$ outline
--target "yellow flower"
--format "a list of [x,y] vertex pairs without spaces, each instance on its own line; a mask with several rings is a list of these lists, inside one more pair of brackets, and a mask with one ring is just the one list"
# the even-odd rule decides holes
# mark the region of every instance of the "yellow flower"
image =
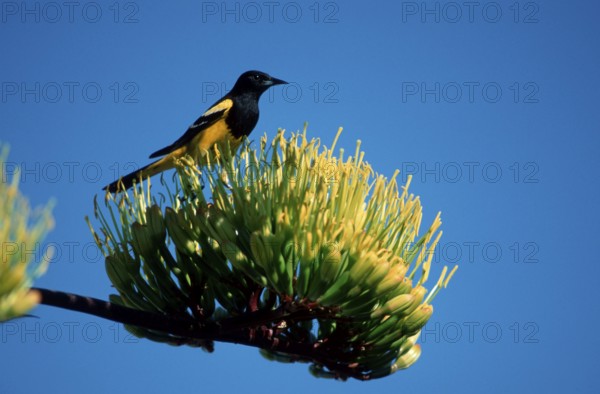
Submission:
[[0,146],[0,167],[2,179],[0,183],[0,321],[7,320],[25,314],[39,303],[40,299],[39,293],[30,291],[31,286],[34,278],[42,274],[46,269],[51,255],[47,252],[43,253],[42,260],[38,262],[31,261],[32,255],[30,251],[40,247],[40,243],[49,229],[54,227],[49,205],[36,214],[32,213],[26,198],[22,196],[18,189],[19,172],[17,170],[12,176],[12,182],[8,181],[6,158],[8,153],[8,148]]
[[[116,202],[111,194],[107,196],[108,215],[96,205],[96,214],[102,231],[93,233],[106,258],[110,277],[120,294],[113,299],[123,304],[151,311],[192,315],[189,308],[202,307],[203,319],[216,322],[258,311],[281,311],[283,318],[262,325],[283,338],[310,338],[316,346],[337,346],[332,351],[343,356],[336,362],[340,370],[332,371],[331,365],[313,365],[312,372],[319,376],[383,376],[410,365],[418,359],[421,350],[415,343],[419,331],[432,314],[430,303],[439,289],[446,286],[450,276],[445,267],[432,293],[424,287],[430,273],[433,252],[441,235],[439,214],[426,232],[419,236],[422,214],[421,200],[408,192],[410,180],[401,188],[397,183],[398,171],[389,179],[375,172],[367,162],[358,141],[354,155],[346,157],[342,149],[335,156],[335,146],[341,132],[340,128],[331,147],[324,147],[319,139],[307,139],[306,130],[287,138],[282,130],[270,141],[264,136],[256,149],[247,140],[235,156],[226,143],[217,146],[200,170],[187,162],[180,164],[176,186],[167,185],[167,194],[162,203],[151,194],[149,183],[137,186],[132,196],[124,195]],[[176,342],[173,337],[136,328],[135,334],[159,341]],[[305,311],[305,319],[286,317],[288,311]],[[288,359],[279,353],[271,353],[269,359]],[[318,312],[319,318],[309,318]]]

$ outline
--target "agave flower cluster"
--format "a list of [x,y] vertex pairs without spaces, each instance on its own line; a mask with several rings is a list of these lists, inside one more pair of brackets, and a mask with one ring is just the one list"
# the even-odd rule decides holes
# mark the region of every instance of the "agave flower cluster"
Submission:
[[[177,183],[164,195],[152,196],[149,182],[136,187],[132,196],[107,196],[106,209],[96,204],[96,216],[100,223],[100,231],[91,230],[105,256],[108,275],[119,293],[110,297],[114,302],[143,310],[215,323],[250,319],[242,332],[251,338],[259,334],[270,341],[271,347],[260,346],[262,355],[273,360],[311,362],[310,370],[315,376],[366,379],[385,376],[414,363],[422,352],[416,342],[421,329],[433,313],[431,301],[438,290],[446,285],[452,274],[443,269],[435,286],[429,292],[424,286],[430,272],[434,248],[441,234],[439,214],[422,236],[418,237],[422,211],[419,199],[398,186],[395,175],[389,179],[375,173],[364,157],[358,141],[354,154],[346,158],[342,148],[336,157],[334,151],[341,129],[329,149],[317,139],[308,140],[305,131],[286,138],[281,130],[271,142],[264,136],[255,150],[247,140],[235,156],[226,143],[214,148],[201,170],[184,162],[178,170]],[[187,341],[174,335],[128,326],[135,335],[173,344],[192,344],[210,348],[210,344]],[[311,349],[306,352],[285,351],[280,343],[295,343],[290,349]]]
[[19,172],[14,173],[9,183],[7,172],[5,174],[8,148],[0,146],[0,166],[2,179],[0,183],[0,321],[7,320],[25,314],[39,303],[40,297],[39,293],[30,291],[33,279],[44,272],[48,264],[49,255],[45,253],[42,261],[34,262],[30,251],[36,249],[49,229],[53,226],[53,222],[49,206],[36,212],[32,212],[27,200],[18,190]]

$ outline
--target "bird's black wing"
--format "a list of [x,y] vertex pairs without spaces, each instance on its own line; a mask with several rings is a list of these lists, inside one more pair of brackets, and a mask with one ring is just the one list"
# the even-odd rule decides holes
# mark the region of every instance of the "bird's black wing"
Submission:
[[222,118],[223,118],[233,105],[233,101],[228,98],[218,102],[211,107],[193,123],[181,137],[172,144],[153,153],[148,157],[153,158],[166,155],[179,148],[185,145],[190,141],[198,134]]

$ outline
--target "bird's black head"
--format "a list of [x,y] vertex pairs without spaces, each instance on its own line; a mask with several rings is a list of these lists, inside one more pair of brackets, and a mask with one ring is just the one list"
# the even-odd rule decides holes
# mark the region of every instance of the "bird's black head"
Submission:
[[263,72],[257,71],[247,71],[240,76],[234,86],[231,92],[237,94],[249,92],[256,93],[260,96],[264,92],[270,87],[279,84],[288,84],[284,81],[273,77]]

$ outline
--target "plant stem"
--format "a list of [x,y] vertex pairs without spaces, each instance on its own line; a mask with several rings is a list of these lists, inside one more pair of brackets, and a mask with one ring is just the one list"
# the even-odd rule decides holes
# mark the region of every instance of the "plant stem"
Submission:
[[326,366],[329,370],[338,372],[340,378],[352,377],[361,380],[368,380],[368,376],[345,366],[344,360],[333,359],[326,343],[299,342],[274,335],[274,328],[282,322],[289,324],[301,321],[317,319],[337,319],[331,310],[315,309],[299,306],[282,305],[278,308],[271,310],[258,310],[243,315],[226,318],[217,322],[213,321],[177,317],[139,310],[94,298],[63,292],[40,288],[31,288],[41,294],[41,304],[77,311],[121,323],[166,333],[188,339],[191,343],[200,340],[210,340],[245,345],[288,354],[298,361],[311,362]]

